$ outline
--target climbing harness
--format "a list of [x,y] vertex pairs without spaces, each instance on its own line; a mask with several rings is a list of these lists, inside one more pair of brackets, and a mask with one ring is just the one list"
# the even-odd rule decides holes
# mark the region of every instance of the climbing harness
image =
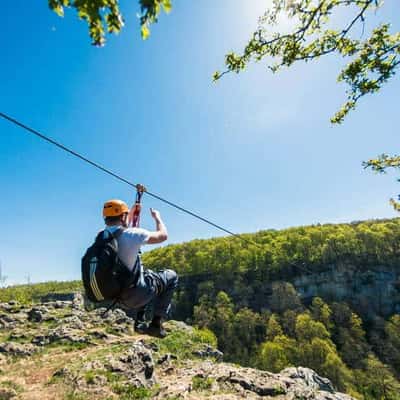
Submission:
[[130,222],[129,221],[129,226],[134,227],[139,227],[140,223],[141,202],[142,197],[144,193],[146,190],[145,186],[141,185],[142,184],[137,184],[136,187],[137,191],[136,192],[136,197],[135,204],[133,207],[133,209]]

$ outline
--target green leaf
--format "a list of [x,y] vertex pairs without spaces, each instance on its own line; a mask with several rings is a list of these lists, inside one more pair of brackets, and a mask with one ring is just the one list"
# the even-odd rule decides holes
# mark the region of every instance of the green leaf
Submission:
[[171,12],[172,8],[172,4],[170,0],[163,0],[162,3],[163,8],[166,13],[167,13]]
[[141,28],[141,35],[143,40],[146,40],[150,35],[150,31],[147,25],[142,25]]
[[220,79],[221,75],[222,76],[220,72],[219,71],[215,71],[217,72],[214,72],[213,77],[213,82],[215,82]]

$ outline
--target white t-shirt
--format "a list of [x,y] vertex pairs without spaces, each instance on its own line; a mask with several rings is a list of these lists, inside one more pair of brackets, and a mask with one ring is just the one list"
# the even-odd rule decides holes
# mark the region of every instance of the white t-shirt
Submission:
[[[131,270],[133,270],[138,254],[141,245],[146,244],[150,234],[147,230],[140,228],[132,227],[134,228],[124,228],[124,230],[117,240],[118,242],[118,255],[122,262]],[[105,229],[105,239],[108,235],[108,231],[113,233],[123,226],[107,226]]]

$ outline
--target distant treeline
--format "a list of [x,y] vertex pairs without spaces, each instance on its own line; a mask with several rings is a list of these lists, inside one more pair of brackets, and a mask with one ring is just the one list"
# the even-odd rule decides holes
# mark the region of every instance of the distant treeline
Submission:
[[42,301],[42,299],[47,297],[51,294],[64,294],[78,292],[82,291],[82,286],[81,281],[71,281],[61,282],[51,281],[41,283],[29,284],[15,285],[3,288],[0,289],[0,302],[18,301],[23,304]]
[[288,279],[305,273],[320,272],[338,263],[342,262],[360,265],[363,268],[380,264],[395,266],[399,265],[400,247],[400,218],[394,219],[357,222],[346,224],[332,224],[316,225],[279,230],[267,230],[241,236],[247,240],[246,242],[233,237],[226,237],[202,240],[194,240],[183,244],[166,246],[144,254],[143,261],[151,268],[175,268],[180,274],[191,275],[208,274],[215,277],[222,276],[231,277],[238,273],[249,272],[255,279],[271,281]]

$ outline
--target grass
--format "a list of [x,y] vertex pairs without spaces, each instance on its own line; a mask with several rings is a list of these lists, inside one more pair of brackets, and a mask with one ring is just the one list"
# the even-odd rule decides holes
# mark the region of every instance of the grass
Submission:
[[112,386],[113,391],[119,396],[119,400],[143,400],[150,399],[154,394],[154,389],[151,389],[143,387],[136,387],[130,384],[117,383]]
[[106,377],[108,383],[113,384],[115,384],[121,381],[122,379],[121,375],[117,373],[112,372],[107,370],[102,370],[98,373]]
[[214,382],[214,379],[208,377],[194,376],[192,379],[192,389],[195,391],[202,391],[209,390],[211,389]]
[[87,384],[94,384],[95,382],[95,378],[97,374],[92,370],[90,370],[85,372],[84,378]]
[[21,344],[25,344],[30,343],[34,336],[34,335],[30,333],[28,334],[23,334],[20,336],[13,336],[16,335],[12,332],[10,332],[4,341],[9,341]]
[[108,355],[113,354],[111,355],[121,354],[128,350],[131,346],[131,344],[129,343],[124,343],[122,344],[112,344],[104,346],[105,347],[95,348],[91,353],[85,357],[85,362],[94,360],[98,360],[103,363],[106,359]]
[[84,349],[92,345],[91,343],[85,342],[72,342],[61,340],[59,340],[51,343],[45,346],[44,346],[46,350],[50,350],[55,348],[59,348],[66,352],[70,352]]
[[7,380],[0,382],[0,386],[4,388],[11,389],[15,390],[16,393],[20,393],[24,391],[23,386],[20,385],[10,380]]
[[155,342],[159,348],[161,354],[166,354],[168,353],[176,355],[180,359],[194,359],[193,351],[205,344],[215,347],[217,343],[215,336],[212,332],[206,329],[200,329],[194,328],[193,331],[177,330],[171,331],[165,339],[156,339]]
[[69,391],[71,392],[67,392],[64,397],[65,400],[87,400],[87,396],[86,395],[81,393],[77,393],[74,391]]
[[122,333],[117,329],[116,329],[111,326],[106,326],[104,330],[106,333],[118,336],[122,336]]

